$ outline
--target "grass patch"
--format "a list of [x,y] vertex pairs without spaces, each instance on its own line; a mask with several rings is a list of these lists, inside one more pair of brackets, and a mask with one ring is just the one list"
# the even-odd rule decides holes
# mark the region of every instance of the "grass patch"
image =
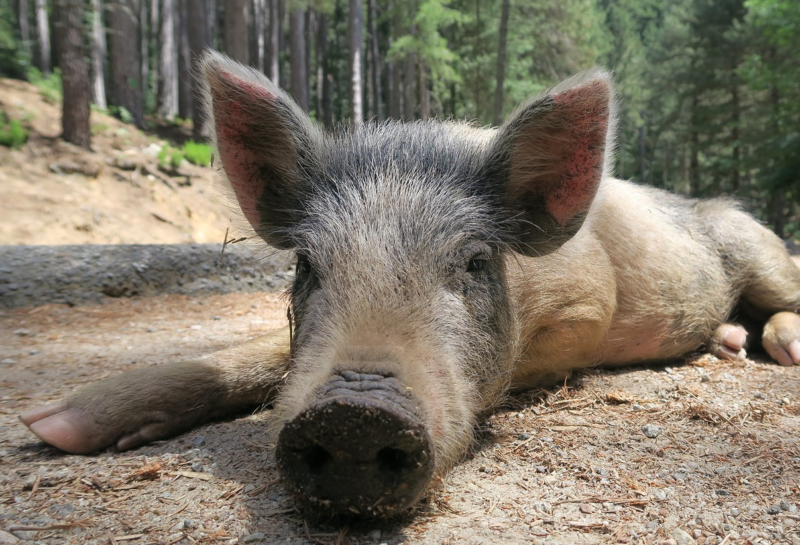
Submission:
[[0,111],[0,145],[12,148],[20,148],[27,142],[29,134],[22,126],[21,122],[18,120],[12,120],[8,121],[4,112]]
[[190,140],[184,144],[182,151],[186,160],[193,164],[200,166],[210,166],[212,153],[211,148],[208,144],[196,142],[192,140]]
[[159,163],[164,166],[171,165],[176,170],[184,159],[184,155],[182,151],[169,145],[164,145],[158,155]]
[[53,104],[59,103],[62,99],[62,81],[60,69],[56,68],[51,75],[45,76],[36,67],[30,67],[27,72],[27,77],[28,81],[38,88],[42,96],[46,102]]

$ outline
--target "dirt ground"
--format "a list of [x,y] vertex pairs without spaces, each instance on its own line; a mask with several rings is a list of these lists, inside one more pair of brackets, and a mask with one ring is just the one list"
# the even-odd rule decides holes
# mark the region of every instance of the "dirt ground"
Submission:
[[[510,398],[479,430],[475,451],[432,489],[427,500],[407,519],[389,522],[307,521],[281,489],[265,433],[269,411],[208,425],[184,435],[130,452],[107,451],[94,456],[69,456],[42,444],[16,420],[25,408],[61,398],[80,386],[125,370],[187,358],[232,345],[283,325],[286,305],[277,293],[204,297],[164,296],[148,299],[115,299],[105,305],[88,307],[47,306],[0,311],[0,543],[92,544],[293,543],[333,544],[652,543],[688,544],[777,543],[800,544],[800,444],[800,368],[782,368],[759,360],[731,365],[703,355],[668,366],[585,372],[567,384]],[[0,79],[0,106],[32,130],[31,142],[19,152],[0,149],[0,244],[220,242],[229,224],[227,206],[214,187],[214,171],[183,165],[184,176],[170,176],[158,170],[158,137],[144,135],[108,116],[93,112],[94,151],[88,154],[57,141],[59,107],[42,99],[35,88],[24,83]]]
[[2,311],[0,324],[0,528],[28,542],[55,544],[324,543],[448,544],[533,543],[800,543],[800,515],[797,504],[800,487],[800,369],[755,362],[729,364],[704,355],[674,366],[587,372],[565,385],[514,397],[480,428],[477,450],[436,486],[412,518],[389,523],[323,522],[306,520],[279,486],[272,451],[264,441],[268,411],[206,426],[185,435],[130,452],[105,452],[89,457],[66,455],[41,443],[16,420],[24,408],[63,397],[81,385],[124,370],[187,358],[234,344],[284,324],[284,301],[275,293],[216,296],[199,299],[175,296],[115,301],[98,307],[49,306]]
[[0,78],[0,108],[12,119],[20,120],[30,133],[29,141],[22,149],[13,150],[0,146],[0,244],[104,244],[222,242],[227,227],[233,228],[228,198],[220,188],[214,169],[194,166],[185,161],[176,172],[167,173],[159,169],[158,153],[165,142],[154,133],[146,134],[110,116],[93,110],[91,119],[93,151],[87,152],[60,140],[60,105],[47,101],[32,84]]

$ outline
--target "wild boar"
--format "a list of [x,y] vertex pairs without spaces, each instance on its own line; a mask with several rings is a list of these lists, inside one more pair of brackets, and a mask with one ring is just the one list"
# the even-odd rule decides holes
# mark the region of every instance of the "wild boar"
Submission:
[[763,330],[763,347],[781,365],[800,363],[800,273],[777,238],[728,199],[698,201],[612,178],[611,171],[616,103],[610,74],[590,69],[519,107],[499,129],[480,129],[456,121],[389,122],[326,133],[266,77],[213,52],[203,62],[208,110],[213,114],[216,146],[231,189],[251,227],[271,246],[297,252],[296,276],[289,296],[293,327],[193,361],[134,371],[84,388],[65,401],[26,412],[21,420],[44,441],[69,452],[87,453],[113,444],[123,451],[188,429],[204,421],[268,402],[273,404],[277,462],[287,488],[312,511],[385,515],[403,511],[419,499],[434,476],[443,474],[469,449],[476,421],[508,392],[558,380],[572,370],[594,366],[616,366],[677,358],[704,347],[721,358],[743,358],[747,329],[733,319]]

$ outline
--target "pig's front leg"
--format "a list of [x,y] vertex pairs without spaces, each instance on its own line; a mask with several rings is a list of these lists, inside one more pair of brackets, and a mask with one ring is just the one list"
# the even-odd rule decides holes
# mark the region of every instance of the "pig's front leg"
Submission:
[[209,420],[226,416],[269,401],[288,374],[290,365],[289,332],[286,328],[250,341],[240,346],[213,353],[195,360],[135,370],[84,387],[65,400],[29,410],[19,416],[21,421],[42,440],[69,453],[86,454],[114,444],[120,450],[131,449],[187,430]]

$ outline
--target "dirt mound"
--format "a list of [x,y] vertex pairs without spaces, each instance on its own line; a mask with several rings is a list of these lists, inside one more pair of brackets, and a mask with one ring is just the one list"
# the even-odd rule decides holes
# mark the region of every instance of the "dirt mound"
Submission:
[[9,118],[20,120],[30,133],[28,144],[16,151],[0,146],[0,244],[102,244],[222,242],[232,216],[227,197],[219,188],[216,172],[211,168],[198,167],[184,162],[176,172],[166,173],[159,169],[158,153],[165,142],[156,136],[147,134],[108,115],[93,110],[91,120],[93,151],[87,152],[60,140],[60,104],[48,101],[34,85],[16,80],[0,79],[0,107]]

